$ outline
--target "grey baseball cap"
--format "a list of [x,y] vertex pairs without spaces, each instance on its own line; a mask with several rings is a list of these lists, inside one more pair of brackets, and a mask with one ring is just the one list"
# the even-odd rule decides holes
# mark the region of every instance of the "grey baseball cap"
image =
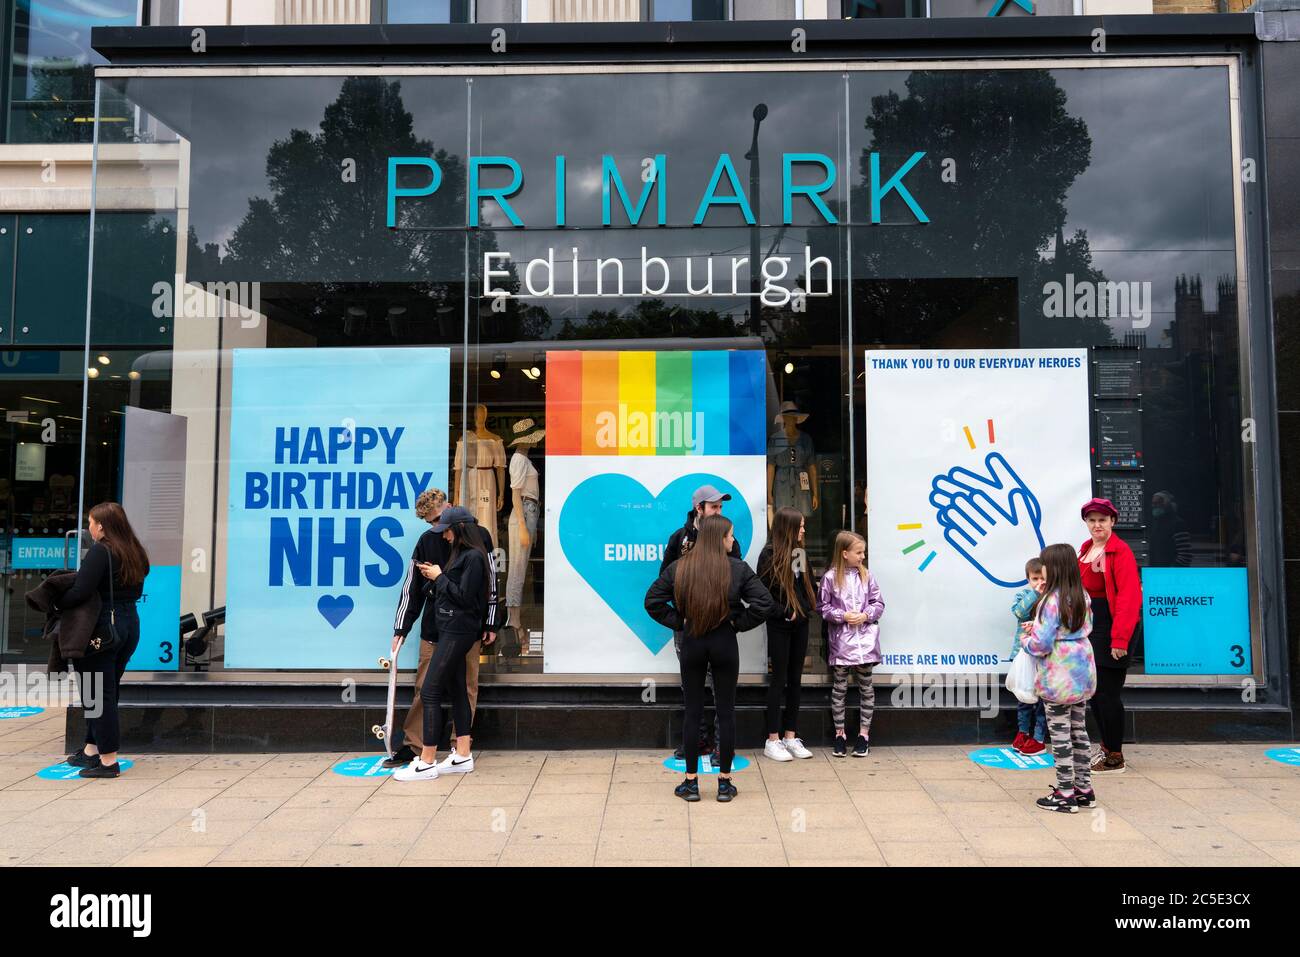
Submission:
[[710,485],[704,485],[697,489],[693,494],[693,507],[698,508],[700,504],[707,502],[712,502],[727,501],[731,500],[731,495],[720,492],[714,487]]

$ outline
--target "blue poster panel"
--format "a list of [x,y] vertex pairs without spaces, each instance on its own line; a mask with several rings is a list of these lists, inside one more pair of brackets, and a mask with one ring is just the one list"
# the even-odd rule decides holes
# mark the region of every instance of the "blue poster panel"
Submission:
[[1208,675],[1249,674],[1252,670],[1248,606],[1247,572],[1245,568],[1200,568],[1159,567],[1142,569],[1144,634],[1147,673]]
[[[395,608],[414,544],[428,526],[414,515],[415,498],[427,488],[448,488],[449,350],[443,348],[235,349],[233,361],[227,573],[226,665],[230,668],[326,669],[373,668],[390,647]],[[415,667],[418,642],[407,642],[400,666]]]
[[152,566],[143,584],[142,596],[137,606],[140,623],[140,638],[136,650],[128,662],[127,671],[178,671],[182,652],[180,647],[178,622],[180,617],[181,577],[179,566]]

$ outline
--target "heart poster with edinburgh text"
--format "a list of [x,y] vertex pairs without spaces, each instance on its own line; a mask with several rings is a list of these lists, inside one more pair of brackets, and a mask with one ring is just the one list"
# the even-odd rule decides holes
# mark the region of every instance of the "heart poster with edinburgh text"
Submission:
[[[675,673],[678,669],[671,632],[654,622],[644,610],[645,592],[658,575],[668,538],[686,522],[695,488],[707,484],[730,496],[721,513],[732,520],[743,557],[753,566],[766,537],[766,456],[769,386],[763,351],[576,351],[548,353],[545,517],[548,546],[545,559],[546,597],[544,664],[546,673]],[[760,671],[766,647],[761,630],[740,637],[741,672]]]

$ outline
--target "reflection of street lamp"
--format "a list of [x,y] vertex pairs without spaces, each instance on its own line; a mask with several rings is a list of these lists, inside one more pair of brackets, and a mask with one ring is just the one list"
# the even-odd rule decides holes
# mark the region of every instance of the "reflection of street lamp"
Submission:
[[759,265],[761,206],[760,179],[760,166],[758,142],[759,126],[768,113],[768,107],[763,103],[758,103],[753,110],[754,125],[750,150],[744,157],[750,162],[749,174],[750,202],[755,221],[751,228],[750,255],[751,294],[753,300],[750,311],[752,333],[758,335],[761,327],[760,316],[760,303],[756,298],[760,292]]

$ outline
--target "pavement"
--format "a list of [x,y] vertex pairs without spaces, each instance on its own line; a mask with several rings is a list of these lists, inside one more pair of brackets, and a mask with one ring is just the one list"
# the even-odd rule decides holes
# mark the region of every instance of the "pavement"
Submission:
[[979,766],[968,758],[969,747],[873,747],[869,757],[836,759],[817,747],[813,759],[776,763],[745,749],[751,765],[733,777],[741,793],[730,805],[715,802],[716,777],[701,775],[702,802],[687,805],[671,793],[680,776],[663,767],[666,751],[481,751],[473,773],[417,783],[334,774],[332,767],[357,753],[223,754],[127,754],[136,764],[117,779],[53,781],[34,777],[37,770],[63,760],[64,713],[53,709],[38,716],[0,721],[0,865],[166,866],[739,865],[983,866],[987,865],[1300,866],[1300,770],[1265,758],[1266,743],[1133,745],[1126,749],[1127,772],[1097,777],[1098,807],[1072,815],[1046,813],[1032,804],[1054,781],[1051,769],[1015,770]]

